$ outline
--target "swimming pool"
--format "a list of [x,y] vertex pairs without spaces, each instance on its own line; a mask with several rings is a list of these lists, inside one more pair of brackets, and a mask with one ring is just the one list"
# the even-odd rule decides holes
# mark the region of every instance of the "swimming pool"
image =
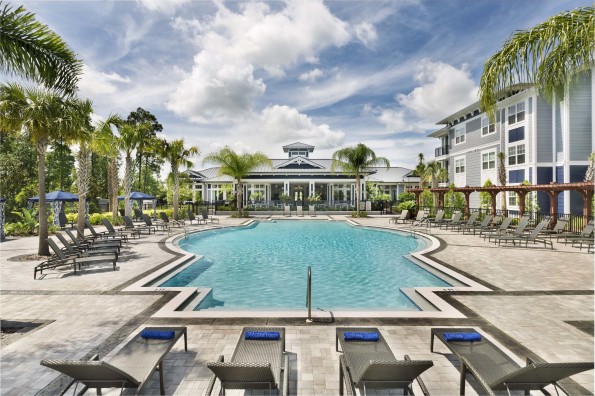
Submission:
[[446,287],[448,283],[413,263],[405,257],[410,253],[426,247],[426,240],[395,232],[352,226],[344,222],[316,221],[303,220],[299,221],[284,220],[276,222],[258,222],[250,226],[212,230],[194,234],[179,242],[179,248],[204,256],[160,285],[162,287],[196,286],[212,288],[212,292],[193,310],[254,310],[304,309],[308,266],[312,266],[313,306],[325,310],[420,310],[403,292],[402,288],[429,286]]

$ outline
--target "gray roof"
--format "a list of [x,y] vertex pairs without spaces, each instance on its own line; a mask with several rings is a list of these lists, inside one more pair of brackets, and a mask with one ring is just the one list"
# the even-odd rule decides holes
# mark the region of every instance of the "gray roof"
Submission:
[[313,151],[315,147],[310,145],[305,144],[300,142],[296,142],[282,147],[285,153],[289,151],[289,149],[306,149],[310,152],[314,152]]
[[385,182],[419,182],[419,177],[413,175],[413,170],[401,167],[392,167],[388,168],[382,167],[375,167],[376,173],[370,176],[370,180],[374,181]]

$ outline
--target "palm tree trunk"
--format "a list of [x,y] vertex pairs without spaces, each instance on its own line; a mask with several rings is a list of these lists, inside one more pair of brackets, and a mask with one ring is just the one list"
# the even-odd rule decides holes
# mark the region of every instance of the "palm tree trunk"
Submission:
[[111,199],[110,203],[113,217],[114,221],[118,216],[118,200],[119,180],[118,173],[117,158],[113,156],[110,160],[109,168],[111,172],[111,176],[110,181],[112,194],[110,198]]
[[78,214],[77,224],[79,228],[84,229],[86,214],[86,199],[89,189],[89,178],[91,163],[91,153],[87,144],[88,143],[81,143],[77,158],[78,162],[77,177],[77,188],[79,197]]
[[359,216],[360,206],[360,175],[358,174],[355,175],[356,181],[355,191],[356,195],[355,199],[356,207],[356,212]]
[[238,212],[238,216],[241,216],[241,214],[243,206],[243,201],[242,186],[240,181],[238,178],[236,186],[236,196]]
[[39,201],[39,234],[38,255],[46,256],[50,256],[49,247],[47,242],[48,234],[48,224],[45,192],[45,155],[48,144],[46,140],[37,140],[36,145],[38,160],[38,179],[39,183],[38,187]]
[[124,189],[124,193],[125,197],[124,204],[125,208],[124,209],[127,216],[131,216],[129,203],[130,201],[130,197],[132,186],[132,158],[128,155],[125,160],[125,170]]
[[172,167],[173,183],[174,181],[173,192],[173,216],[174,220],[178,220],[178,212],[179,190],[179,180],[178,169],[174,167]]

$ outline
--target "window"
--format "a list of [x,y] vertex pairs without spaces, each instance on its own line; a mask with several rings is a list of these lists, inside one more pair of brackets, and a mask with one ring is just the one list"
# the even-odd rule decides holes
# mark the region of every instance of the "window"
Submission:
[[487,153],[483,153],[482,156],[482,170],[495,169],[495,161],[496,153],[494,152],[491,152]]
[[518,196],[516,192],[508,192],[508,205],[510,206],[514,206],[514,207],[518,206]]
[[465,143],[465,126],[460,126],[455,129],[455,144]]
[[508,131],[508,142],[511,143],[523,140],[525,139],[524,132],[524,127],[520,127],[518,128],[512,129]]
[[293,157],[299,156],[308,157],[308,151],[306,150],[294,150],[290,151],[290,158]]
[[455,162],[455,173],[464,173],[465,171],[465,160],[464,158],[462,159],[456,159]]
[[483,117],[482,120],[482,136],[486,136],[487,135],[495,132],[495,123],[490,123],[490,121],[488,117]]
[[508,148],[508,164],[511,165],[515,165],[524,164],[525,162],[525,146],[526,145],[522,144],[520,145],[512,146]]
[[508,109],[508,125],[523,121],[525,118],[525,104],[524,102],[520,102],[515,105],[509,106]]

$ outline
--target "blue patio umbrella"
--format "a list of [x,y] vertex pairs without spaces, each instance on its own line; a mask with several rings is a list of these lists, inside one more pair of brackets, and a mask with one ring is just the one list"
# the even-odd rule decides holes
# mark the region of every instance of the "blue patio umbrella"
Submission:
[[[58,191],[53,191],[49,193],[46,193],[46,202],[62,201],[65,202],[78,202],[79,199],[78,195],[66,192],[60,190],[56,190]],[[39,195],[34,197],[28,198],[28,202],[39,202]]]
[[[156,197],[142,192],[132,192],[130,195],[130,200],[133,201],[137,201],[139,202],[139,206],[141,206],[140,203],[144,200],[152,200],[153,204],[153,218],[156,219]],[[125,199],[125,196],[119,196],[118,199],[119,201]]]

